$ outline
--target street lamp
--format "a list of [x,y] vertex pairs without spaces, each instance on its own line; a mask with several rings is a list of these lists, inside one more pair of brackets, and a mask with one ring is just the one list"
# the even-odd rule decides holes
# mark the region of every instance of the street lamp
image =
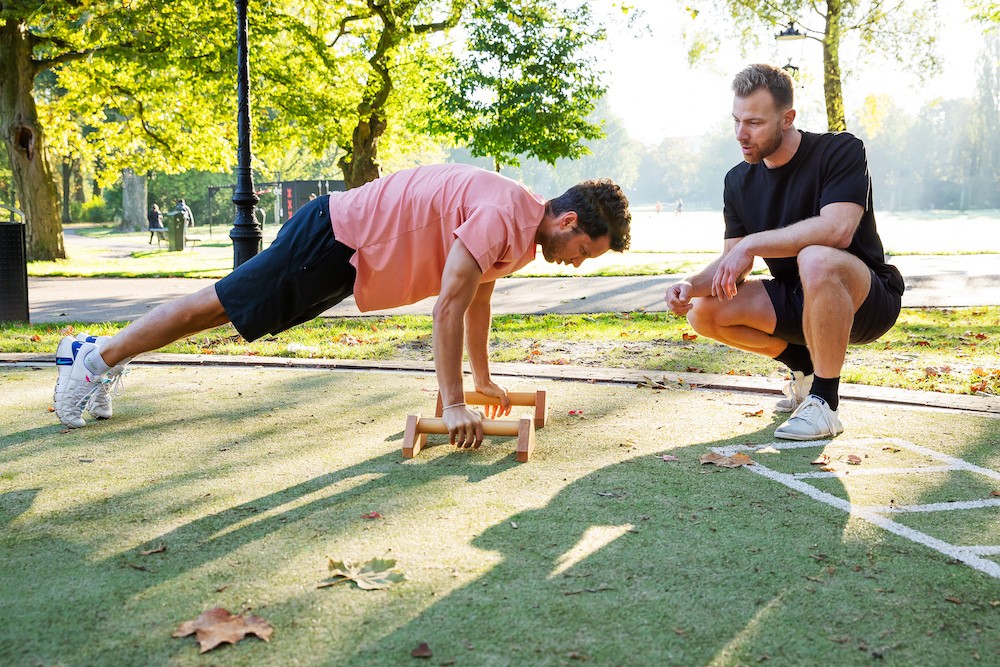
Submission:
[[775,36],[775,41],[800,41],[806,39],[807,35],[796,29],[793,21],[788,23],[789,26]]
[[236,207],[236,213],[233,228],[229,235],[233,242],[234,256],[234,269],[255,256],[261,249],[262,232],[255,215],[255,205],[260,201],[254,189],[251,167],[251,136],[249,66],[247,38],[248,27],[247,10],[248,0],[235,0],[237,15],[237,64],[238,128],[238,163],[236,169],[236,183],[232,200]]

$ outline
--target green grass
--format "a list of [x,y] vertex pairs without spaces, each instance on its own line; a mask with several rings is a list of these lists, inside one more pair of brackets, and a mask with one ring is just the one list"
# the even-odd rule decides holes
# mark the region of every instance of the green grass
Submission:
[[[697,465],[698,457],[717,445],[771,442],[774,420],[744,415],[754,396],[550,382],[551,415],[529,464],[514,464],[510,439],[496,439],[474,452],[432,446],[410,462],[399,456],[404,416],[433,406],[433,376],[246,369],[136,367],[112,420],[64,433],[45,409],[51,399],[51,372],[5,367],[0,404],[0,663],[6,665],[335,665],[374,667],[420,664],[486,667],[512,665],[975,665],[1000,661],[1000,587],[997,580],[750,472]],[[1000,468],[1000,421],[856,402],[851,405],[851,438],[899,437],[987,467]],[[199,657],[195,640],[170,637],[178,625],[215,606],[262,616],[276,628],[269,644],[252,638]],[[395,558],[407,579],[386,591],[368,592],[347,586],[319,589],[329,558]],[[913,517],[930,534],[971,544],[996,543],[995,508],[990,521],[980,514]],[[949,492],[983,492],[959,476],[943,479],[911,475],[893,482],[908,501],[946,497]],[[877,477],[822,481],[841,497],[858,497],[882,485]],[[789,458],[789,470],[809,470],[806,458],[783,453],[764,460]],[[431,660],[415,661],[409,654],[422,641],[435,653]],[[658,457],[667,452],[681,460],[667,464]],[[364,520],[374,510],[385,518]]]
[[[702,337],[689,338],[693,335],[685,320],[665,313],[635,313],[586,315],[494,316],[490,359],[499,362],[615,367],[663,372],[696,372],[783,377],[787,369],[774,361],[738,351]],[[951,393],[1000,393],[1000,306],[950,309],[904,309],[895,327],[873,344],[850,347],[842,376],[843,382]],[[229,326],[193,336],[164,348],[164,352],[378,360],[432,360],[432,322],[428,315],[319,319],[249,344]],[[70,325],[9,326],[0,330],[0,352],[30,352],[50,355],[64,331],[84,330],[97,335],[114,334],[123,324]]]

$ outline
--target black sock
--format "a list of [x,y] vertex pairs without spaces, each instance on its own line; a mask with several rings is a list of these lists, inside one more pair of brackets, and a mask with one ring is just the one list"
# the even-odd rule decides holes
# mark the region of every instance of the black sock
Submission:
[[839,387],[840,377],[832,378],[822,378],[817,375],[814,377],[811,389],[809,393],[823,399],[829,405],[830,409],[836,411],[839,405]]
[[785,350],[774,359],[784,364],[794,371],[800,371],[806,376],[814,373],[813,365],[809,351],[807,347],[803,345],[788,343]]

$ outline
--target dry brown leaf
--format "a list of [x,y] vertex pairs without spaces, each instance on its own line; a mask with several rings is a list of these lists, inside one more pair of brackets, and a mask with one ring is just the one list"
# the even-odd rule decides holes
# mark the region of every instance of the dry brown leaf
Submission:
[[196,620],[183,622],[172,636],[178,638],[195,634],[200,646],[200,654],[214,649],[221,643],[235,643],[243,639],[250,633],[268,642],[274,629],[263,619],[252,614],[242,615],[234,615],[220,607],[203,612]]
[[411,651],[411,657],[418,658],[427,659],[432,657],[433,653],[426,642],[420,642],[416,648]]
[[992,497],[1000,497],[1000,490],[992,490],[989,495]]
[[735,454],[731,457],[724,456],[715,452],[710,452],[701,456],[699,460],[700,464],[710,464],[727,468],[734,468],[746,465],[753,465],[754,461],[745,453],[739,453]]
[[811,465],[826,465],[830,463],[830,457],[824,453],[819,456],[818,458],[811,462]]
[[699,337],[698,336],[694,334],[682,333],[682,340],[687,341],[691,341],[695,340]]
[[960,598],[953,596],[946,596],[945,600],[954,604],[961,604],[962,602]]
[[850,454],[847,458],[847,463],[850,465],[860,465],[862,461],[861,457],[854,454]]
[[165,543],[161,543],[159,546],[149,550],[141,551],[139,553],[140,556],[147,556],[158,553],[162,553],[167,550],[167,546]]
[[764,411],[765,410],[761,409],[756,411],[744,411],[742,416],[751,417],[758,417],[763,415]]

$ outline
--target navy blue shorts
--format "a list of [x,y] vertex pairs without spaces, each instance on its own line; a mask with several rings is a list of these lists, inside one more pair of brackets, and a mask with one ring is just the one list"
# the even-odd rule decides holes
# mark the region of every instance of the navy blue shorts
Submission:
[[356,273],[350,261],[355,251],[335,239],[329,215],[329,196],[321,196],[301,208],[282,227],[273,243],[266,249],[241,265],[215,284],[216,293],[233,325],[246,340],[253,341],[267,334],[274,334],[314,318],[352,294]]
[[[901,295],[889,287],[886,281],[880,278],[871,270],[871,287],[868,295],[854,316],[849,342],[853,344],[864,344],[876,340],[889,330],[895,323],[901,310]],[[802,345],[806,344],[803,331],[803,321],[804,299],[801,283],[791,283],[774,279],[766,279],[764,285],[775,311],[777,320],[774,336],[790,343]]]

